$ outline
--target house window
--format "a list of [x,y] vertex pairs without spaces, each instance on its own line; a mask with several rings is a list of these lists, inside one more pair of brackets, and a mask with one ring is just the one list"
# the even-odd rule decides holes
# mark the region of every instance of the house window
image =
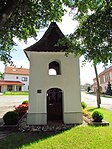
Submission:
[[49,75],[60,75],[61,74],[60,65],[58,62],[54,61],[50,63],[49,66]]
[[105,87],[105,91],[107,89],[106,85]]
[[22,77],[22,81],[27,81],[27,77]]
[[104,83],[104,78],[102,77],[100,77],[100,84]]
[[105,76],[105,80],[106,82],[110,81],[110,76],[108,72]]

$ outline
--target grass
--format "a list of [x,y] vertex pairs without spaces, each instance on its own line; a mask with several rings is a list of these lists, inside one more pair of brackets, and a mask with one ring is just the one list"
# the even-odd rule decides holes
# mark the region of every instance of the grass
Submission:
[[4,92],[3,95],[28,95],[28,92],[22,91],[18,92]]
[[104,94],[101,94],[101,97],[110,98],[112,98],[112,96]]
[[[108,111],[104,109],[99,109],[103,112],[104,116],[104,119],[110,122],[110,126],[101,127],[85,126],[81,126],[73,127],[72,129],[56,134],[48,134],[30,133],[21,133],[21,132],[11,135],[0,142],[0,148],[5,149],[47,149],[111,149],[112,147],[112,112]],[[95,108],[89,108],[88,110],[92,113]]]

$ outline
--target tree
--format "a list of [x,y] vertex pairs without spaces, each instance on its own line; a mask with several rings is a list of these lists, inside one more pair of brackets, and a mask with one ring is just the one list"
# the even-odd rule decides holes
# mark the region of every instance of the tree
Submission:
[[6,63],[11,61],[10,52],[14,49],[14,45],[16,45],[16,43],[14,41],[14,37],[16,37],[20,40],[24,39],[22,40],[26,41],[28,37],[36,37],[39,30],[39,29],[48,25],[50,21],[61,21],[61,19],[64,14],[65,8],[64,10],[63,5],[65,0],[0,0],[0,60],[2,60]]
[[109,0],[90,1],[88,0],[83,0],[79,1],[74,1],[73,5],[72,6],[72,13],[77,20],[79,21],[79,26],[76,31],[72,34],[69,35],[68,38],[61,41],[60,42],[68,46],[68,50],[66,54],[73,53],[76,55],[80,55],[78,56],[84,55],[85,61],[86,62],[92,62],[94,67],[96,76],[97,84],[97,103],[99,108],[100,106],[101,101],[100,98],[100,89],[97,71],[97,67],[96,69],[97,64],[101,62],[105,64],[107,64],[109,61],[112,62],[112,22],[111,24],[112,16],[112,2]]
[[106,95],[111,95],[112,97],[112,91],[110,82],[108,82],[107,90],[106,91]]
[[[98,7],[94,13],[86,18],[86,20],[82,21],[79,27],[75,33],[75,35],[77,42],[80,42],[80,43],[83,48],[81,48],[79,49],[80,53],[83,53],[85,58],[85,61],[92,61],[95,71],[97,83],[97,102],[99,108],[100,106],[101,101],[100,96],[100,89],[98,77],[96,65],[101,62],[105,64],[109,62],[108,61],[112,62],[112,42],[111,44],[112,38],[111,34],[112,32],[112,26],[111,19],[112,11],[111,6],[112,8],[112,2],[108,1],[105,1],[105,5]],[[80,41],[79,40],[80,38]]]
[[87,92],[89,92],[91,89],[89,85],[87,88]]
[[4,78],[4,74],[0,72],[0,79],[3,79]]
[[[109,21],[111,21],[111,8],[112,2],[109,0],[100,0],[96,1],[84,0],[77,1],[65,0],[1,0],[0,3],[0,59],[4,61],[6,64],[7,60],[9,63],[11,59],[10,55],[10,51],[14,49],[14,45],[17,45],[14,41],[14,37],[16,37],[20,40],[23,40],[22,39],[26,41],[28,37],[36,37],[39,30],[39,29],[48,25],[49,21],[60,21],[63,15],[64,15],[65,7],[62,7],[65,5],[71,8],[74,16],[79,22],[81,24],[89,17],[88,12],[92,11],[93,12],[98,12],[99,10],[103,11],[106,7],[107,12],[108,13],[106,13],[109,19],[105,19],[105,14],[103,14],[104,18],[103,23],[96,24],[98,25],[102,25],[103,27],[107,26],[107,30],[109,25],[110,24],[110,29],[111,25]],[[100,34],[103,38],[106,32],[103,32],[103,34]],[[99,32],[101,33],[103,29]],[[100,12],[99,17],[100,15],[102,16]],[[111,37],[110,40],[111,42]]]

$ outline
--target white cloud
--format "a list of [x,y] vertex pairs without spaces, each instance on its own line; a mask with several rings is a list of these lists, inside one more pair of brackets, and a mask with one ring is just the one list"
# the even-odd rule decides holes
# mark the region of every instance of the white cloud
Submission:
[[24,68],[29,68],[29,62],[28,61],[20,60],[12,59],[13,62],[16,67],[19,68],[22,66]]
[[[12,59],[13,62],[16,67],[19,68],[22,66],[24,68],[28,68],[29,70],[29,62],[28,61],[20,60]],[[4,73],[5,66],[1,61],[0,64],[0,72]],[[8,66],[10,66],[9,63]]]
[[[26,44],[23,40],[21,41],[19,41],[18,38],[14,38],[15,43],[19,46],[20,49],[24,49],[30,46],[36,42],[37,41],[33,39],[35,38],[29,38]],[[15,47],[16,49],[16,46]]]
[[[89,62],[84,65],[83,64],[83,59],[84,61],[83,55],[80,59],[80,80],[82,85],[86,83],[94,84],[93,83],[93,79],[96,77],[94,68],[91,62],[90,64]],[[97,70],[98,74],[102,72],[103,70],[104,72],[104,68],[102,63],[98,65],[97,66]]]
[[93,78],[95,78],[94,68],[93,67],[91,63],[87,63],[84,67],[82,64],[82,60],[80,58],[80,80],[82,85],[86,83],[94,84],[93,83]]
[[73,21],[69,14],[69,11],[63,16],[62,21],[61,23],[57,23],[62,31],[65,35],[68,34],[73,33],[75,29],[76,29],[78,25],[78,21],[74,20]]
[[3,74],[5,66],[2,61],[1,63],[0,61],[0,72],[2,72]]

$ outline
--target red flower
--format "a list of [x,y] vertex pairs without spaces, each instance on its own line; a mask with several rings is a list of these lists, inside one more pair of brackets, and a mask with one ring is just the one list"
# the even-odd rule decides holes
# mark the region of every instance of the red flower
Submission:
[[20,104],[18,107],[14,106],[15,110],[19,115],[19,116],[23,116],[28,110],[28,103],[24,104]]

